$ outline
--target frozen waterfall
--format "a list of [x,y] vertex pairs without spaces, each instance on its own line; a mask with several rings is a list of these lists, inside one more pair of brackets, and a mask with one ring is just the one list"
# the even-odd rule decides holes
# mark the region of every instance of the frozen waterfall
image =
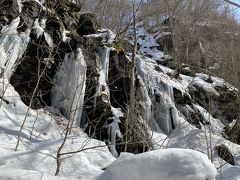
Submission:
[[154,64],[151,59],[147,58],[142,58],[138,55],[136,59],[137,72],[140,79],[140,91],[141,89],[140,97],[140,101],[142,108],[143,106],[142,116],[148,123],[153,130],[158,132],[162,130],[164,133],[169,134],[179,125],[180,118],[178,116],[178,110],[176,109],[173,94],[173,88],[168,82],[167,76],[164,76],[164,74],[159,74],[159,72],[155,71]]
[[82,51],[79,47],[75,53],[66,54],[64,60],[60,66],[55,76],[54,81],[55,86],[52,92],[52,106],[60,110],[66,118],[75,122],[79,127],[81,124],[81,119],[84,100],[85,89],[86,73],[86,65]]
[[98,84],[96,87],[96,92],[94,98],[94,109],[96,109],[96,105],[97,97],[99,97],[100,96],[103,101],[107,103],[110,103],[110,94],[108,84],[107,86],[108,76],[109,64],[110,48],[105,46],[104,47],[100,47],[98,51],[97,62],[97,66],[99,75]]
[[17,28],[20,22],[20,18],[18,16],[17,18],[13,20],[10,24],[3,27],[1,31],[0,38],[0,60],[1,76],[3,76],[7,79],[10,79],[12,73],[17,65],[18,61],[22,56],[27,47],[28,44],[30,40],[29,34],[30,36],[30,29],[27,29],[26,31],[19,34],[17,31]]

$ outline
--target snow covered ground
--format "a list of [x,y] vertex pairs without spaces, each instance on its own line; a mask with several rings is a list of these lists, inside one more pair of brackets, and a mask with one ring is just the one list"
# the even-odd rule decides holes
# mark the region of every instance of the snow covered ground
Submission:
[[121,179],[130,180],[157,180],[155,179],[170,180],[214,180],[217,172],[214,166],[211,162],[206,155],[196,151],[187,149],[165,149],[163,150],[157,150],[135,155],[128,153],[122,153],[120,157],[113,163],[111,164],[103,174],[101,174],[98,180],[104,180],[108,179],[115,180],[123,180]]
[[[79,128],[75,128],[72,135],[69,136],[62,152],[67,152],[81,149],[83,150],[90,147],[95,147],[96,149],[87,150],[80,153],[63,157],[62,167],[60,173],[61,178],[54,177],[54,173],[56,169],[56,159],[55,161],[56,152],[62,141],[66,125],[66,121],[63,117],[59,117],[48,111],[43,109],[36,111],[31,109],[27,117],[23,130],[20,135],[21,139],[19,148],[15,153],[14,149],[17,141],[18,132],[27,112],[28,107],[22,103],[18,94],[8,82],[7,80],[0,79],[0,89],[1,95],[4,91],[4,99],[1,99],[0,116],[1,117],[0,124],[0,180],[11,179],[17,180],[22,179],[27,180],[44,179],[91,179],[102,172],[102,168],[106,166],[115,160],[103,142],[87,137]],[[96,146],[101,146],[100,148],[96,148]]]

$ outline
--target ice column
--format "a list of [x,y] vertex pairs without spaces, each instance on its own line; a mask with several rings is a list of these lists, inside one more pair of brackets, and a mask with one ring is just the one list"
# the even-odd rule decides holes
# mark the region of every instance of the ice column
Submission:
[[75,53],[66,54],[63,62],[60,66],[55,76],[54,81],[55,86],[52,93],[52,105],[61,111],[65,117],[76,122],[77,125],[80,126],[84,100],[85,91],[86,71],[86,65],[82,51],[79,47]]
[[27,29],[26,31],[19,34],[17,31],[17,28],[20,22],[20,18],[18,17],[12,21],[9,25],[3,27],[1,31],[0,38],[0,60],[1,76],[5,76],[3,77],[9,80],[12,74],[12,73],[16,67],[18,62],[21,58],[24,52],[25,51],[30,40],[30,29]]
[[107,86],[108,76],[109,64],[110,48],[105,46],[100,48],[99,49],[97,62],[97,66],[99,73],[98,85],[96,87],[96,92],[94,96],[94,109],[96,109],[97,97],[99,97],[100,96],[103,101],[107,103],[110,103],[110,94],[108,84]]

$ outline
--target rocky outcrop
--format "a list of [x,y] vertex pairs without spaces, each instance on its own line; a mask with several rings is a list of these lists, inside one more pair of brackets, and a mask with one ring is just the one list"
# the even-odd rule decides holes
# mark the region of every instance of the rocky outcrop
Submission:
[[173,38],[171,34],[169,32],[169,34],[159,37],[156,41],[159,45],[160,50],[166,52],[171,53],[173,50]]
[[[25,52],[25,54],[12,76],[10,80],[11,83],[19,93],[24,103],[29,105],[32,98],[31,108],[38,108],[51,105],[51,92],[53,85],[53,79],[59,64],[61,63],[64,58],[65,54],[76,50],[83,42],[80,36],[78,35],[73,36],[74,32],[68,34],[72,39],[67,43],[62,42],[64,30],[70,30],[77,27],[70,26],[64,22],[67,21],[71,22],[77,26],[78,19],[65,19],[68,17],[72,17],[70,13],[79,13],[81,8],[68,3],[63,3],[60,5],[55,1],[51,1],[51,3],[44,7],[35,1],[27,1],[22,3],[22,10],[20,14],[21,23],[18,29],[20,32],[28,28],[31,28],[30,41]],[[52,7],[56,11],[50,11]]]
[[[59,110],[63,115],[71,121],[76,121],[79,126],[90,136],[104,141],[110,144],[114,144],[116,140],[122,141],[121,133],[125,133],[124,118],[129,97],[129,78],[130,62],[125,54],[123,47],[117,43],[113,42],[114,36],[110,30],[97,30],[99,26],[94,15],[90,13],[80,15],[79,11],[81,7],[75,7],[68,3],[64,3],[60,4],[55,1],[47,1],[42,5],[34,1],[27,1],[22,4],[24,8],[19,15],[23,26],[18,28],[20,32],[30,28],[30,40],[24,53],[10,79],[11,83],[20,95],[23,102],[27,105],[34,109],[41,108],[45,106],[53,106]],[[73,96],[72,89],[67,92],[67,88],[74,88],[78,89],[78,85],[70,83],[81,82],[77,79],[81,77],[85,85],[81,84],[82,89],[76,92],[84,93],[81,98],[78,94]],[[65,72],[63,68],[69,68],[73,64],[78,65],[78,60],[82,69],[68,70],[72,72]],[[81,109],[76,109],[77,113],[73,113],[74,108],[78,108],[79,102],[75,102],[77,97],[81,99]],[[109,146],[113,153],[117,156],[114,145]],[[137,151],[138,146],[127,151]],[[116,150],[123,151],[120,145]],[[83,57],[78,57],[80,50]],[[67,84],[72,87],[64,87]],[[82,73],[77,71],[87,71]]]
[[17,17],[19,12],[20,12],[20,8],[18,4],[18,1],[16,0],[3,0],[1,1],[0,12],[0,31],[1,31],[3,26],[6,25],[10,24],[12,20],[16,18]]
[[77,33],[80,35],[85,35],[92,34],[96,33],[97,29],[100,27],[97,22],[96,18],[93,14],[89,13],[87,13],[80,15],[80,17],[78,22]]
[[233,125],[233,127],[226,126],[225,131],[228,136],[229,139],[233,142],[240,144],[240,124],[239,115],[237,120],[236,118],[236,121]]

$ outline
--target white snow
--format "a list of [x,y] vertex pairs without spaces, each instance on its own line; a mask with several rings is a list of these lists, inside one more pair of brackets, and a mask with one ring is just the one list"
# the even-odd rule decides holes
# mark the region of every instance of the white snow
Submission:
[[193,126],[186,122],[173,131],[173,133],[169,136],[167,138],[164,142],[161,148],[163,147],[168,148],[176,148],[193,149],[201,152],[208,155],[209,157],[213,162],[216,168],[218,168],[218,172],[221,173],[222,169],[229,165],[229,164],[224,161],[224,160],[220,158],[215,150],[215,147],[222,144],[225,144],[233,155],[239,154],[240,152],[240,146],[229,141],[225,139],[220,135],[222,134],[217,134],[213,132],[207,126],[203,129],[199,129]]
[[95,34],[85,35],[84,36],[84,37],[91,38],[102,38],[102,43],[107,44],[112,44],[115,39],[116,36],[111,30],[107,29],[98,29],[96,33]]
[[216,132],[220,134],[223,132],[224,128],[224,126],[219,119],[214,118],[202,107],[196,104],[194,104],[194,107],[198,109],[203,116],[203,117],[205,121],[205,122],[209,122],[211,124],[209,125],[211,130],[214,132]]
[[206,79],[200,76],[198,76],[194,78],[193,79],[191,83],[193,83],[191,84],[199,88],[201,88],[206,92],[214,94],[217,96],[219,96],[219,94],[216,90],[213,84],[211,83],[206,82]]
[[22,10],[22,0],[17,0],[17,4],[19,8],[19,14]]
[[239,180],[240,178],[240,168],[239,166],[235,167],[237,166],[232,166],[228,165],[230,166],[225,167],[220,171],[222,172],[218,174],[217,179],[218,180]]
[[[146,56],[151,57],[151,59],[156,60],[166,59],[170,59],[170,57],[169,55],[165,55],[165,53],[159,50],[158,51],[159,44],[157,44],[153,35],[149,33],[142,27],[141,28],[139,23],[136,31],[137,37],[137,41],[139,45],[139,47],[138,52],[139,52]],[[133,37],[133,29],[130,29],[129,32],[128,36]],[[129,41],[132,43],[133,43],[133,40]]]
[[60,67],[55,76],[54,82],[55,86],[52,95],[52,105],[61,111],[65,117],[74,122],[79,126],[81,125],[81,119],[84,99],[85,91],[86,69],[86,65],[82,51],[79,47],[75,53],[66,54],[63,62]]
[[70,31],[63,30],[62,34],[62,38],[63,42],[67,43],[72,39],[66,35],[70,33]]
[[207,156],[199,152],[193,150],[187,149],[166,149],[162,150],[158,150],[135,155],[128,153],[122,153],[119,158],[110,165],[105,172],[101,174],[98,180],[158,180],[156,179],[171,180],[214,180],[217,173],[216,169]]
[[37,38],[38,39],[44,32],[44,27],[46,26],[42,25],[40,27],[39,20],[40,19],[36,18],[33,24],[33,28],[32,26],[33,31]]
[[[173,78],[168,74],[173,74],[174,70],[157,64],[156,60],[166,59],[171,56],[166,56],[163,52],[158,50],[158,45],[153,36],[143,28],[139,27],[137,32],[138,40],[140,47],[139,52],[143,55],[136,55],[136,67],[139,84],[139,119],[145,124],[154,149],[162,149],[136,155],[123,152],[116,161],[114,157],[118,157],[118,153],[115,148],[117,139],[123,137],[119,128],[120,118],[125,116],[121,109],[112,107],[110,101],[110,93],[108,85],[109,58],[111,49],[109,45],[113,43],[116,34],[107,29],[99,29],[96,34],[84,36],[88,38],[101,38],[103,46],[99,47],[97,63],[97,69],[99,74],[95,97],[95,109],[97,97],[101,97],[104,102],[110,105],[113,117],[110,117],[111,123],[104,126],[108,129],[108,142],[110,153],[105,143],[90,138],[79,128],[87,125],[81,119],[84,100],[86,75],[86,63],[82,51],[79,47],[75,53],[66,54],[64,60],[60,65],[54,80],[55,87],[52,93],[52,103],[65,117],[61,116],[52,108],[36,110],[32,110],[26,115],[28,107],[22,102],[18,94],[8,81],[22,56],[28,44],[30,31],[29,29],[19,34],[17,28],[20,22],[19,16],[9,25],[3,27],[0,36],[0,66],[4,79],[0,77],[0,179],[26,180],[41,179],[52,180],[57,179],[70,180],[80,179],[91,180],[136,180],[154,180],[158,179],[171,180],[213,180],[216,175],[216,170],[205,154],[211,159],[218,171],[217,179],[228,180],[240,180],[240,146],[233,143],[223,138],[221,134],[224,127],[220,120],[213,118],[209,112],[198,104],[192,104],[203,115],[205,123],[210,121],[210,125],[202,125],[203,129],[198,129],[187,122],[176,107],[172,88],[178,89],[183,94],[189,94],[188,89],[191,85],[213,95],[218,96],[217,88],[226,86],[234,90],[237,90],[220,78],[211,76],[198,72],[195,77],[180,75],[180,79]],[[56,165],[56,152],[61,143],[69,120],[74,121],[78,126],[74,126],[72,132],[68,137],[62,152],[83,150],[79,153],[64,156],[59,178],[54,176]],[[235,157],[236,166],[231,166],[218,156],[214,148],[222,144],[226,144],[231,152]],[[49,47],[53,47],[53,42],[49,34],[44,31],[46,24],[46,19],[35,19],[33,30],[37,37],[44,35]],[[21,139],[18,151],[14,153],[14,148],[16,144],[18,132],[25,116],[27,120],[20,135]],[[62,31],[63,42],[69,42],[68,31]],[[100,169],[107,166],[105,173]],[[17,0],[19,7],[22,1]],[[145,55],[152,58],[141,56]]]
[[[78,150],[83,150],[82,152],[75,154],[63,156],[61,169],[59,177],[54,177],[56,166],[56,162],[55,158],[57,150],[61,143],[64,135],[67,121],[65,118],[57,116],[52,113],[42,109],[37,111],[31,109],[27,116],[27,120],[20,136],[21,138],[20,144],[17,153],[14,150],[17,140],[16,138],[22,122],[26,114],[28,107],[22,103],[18,94],[8,82],[7,80],[0,79],[0,88],[1,92],[5,89],[4,99],[0,105],[0,115],[1,119],[0,124],[0,150],[1,154],[0,159],[0,179],[23,180],[43,179],[47,180],[58,179],[66,180],[85,179],[89,180],[100,174],[103,171],[101,169],[111,163],[114,159],[103,142],[96,140],[90,138],[78,128],[74,128],[72,134],[68,136],[67,140],[62,152],[68,152]],[[93,149],[85,150],[83,149],[94,147]],[[99,149],[95,147],[100,146]]]

